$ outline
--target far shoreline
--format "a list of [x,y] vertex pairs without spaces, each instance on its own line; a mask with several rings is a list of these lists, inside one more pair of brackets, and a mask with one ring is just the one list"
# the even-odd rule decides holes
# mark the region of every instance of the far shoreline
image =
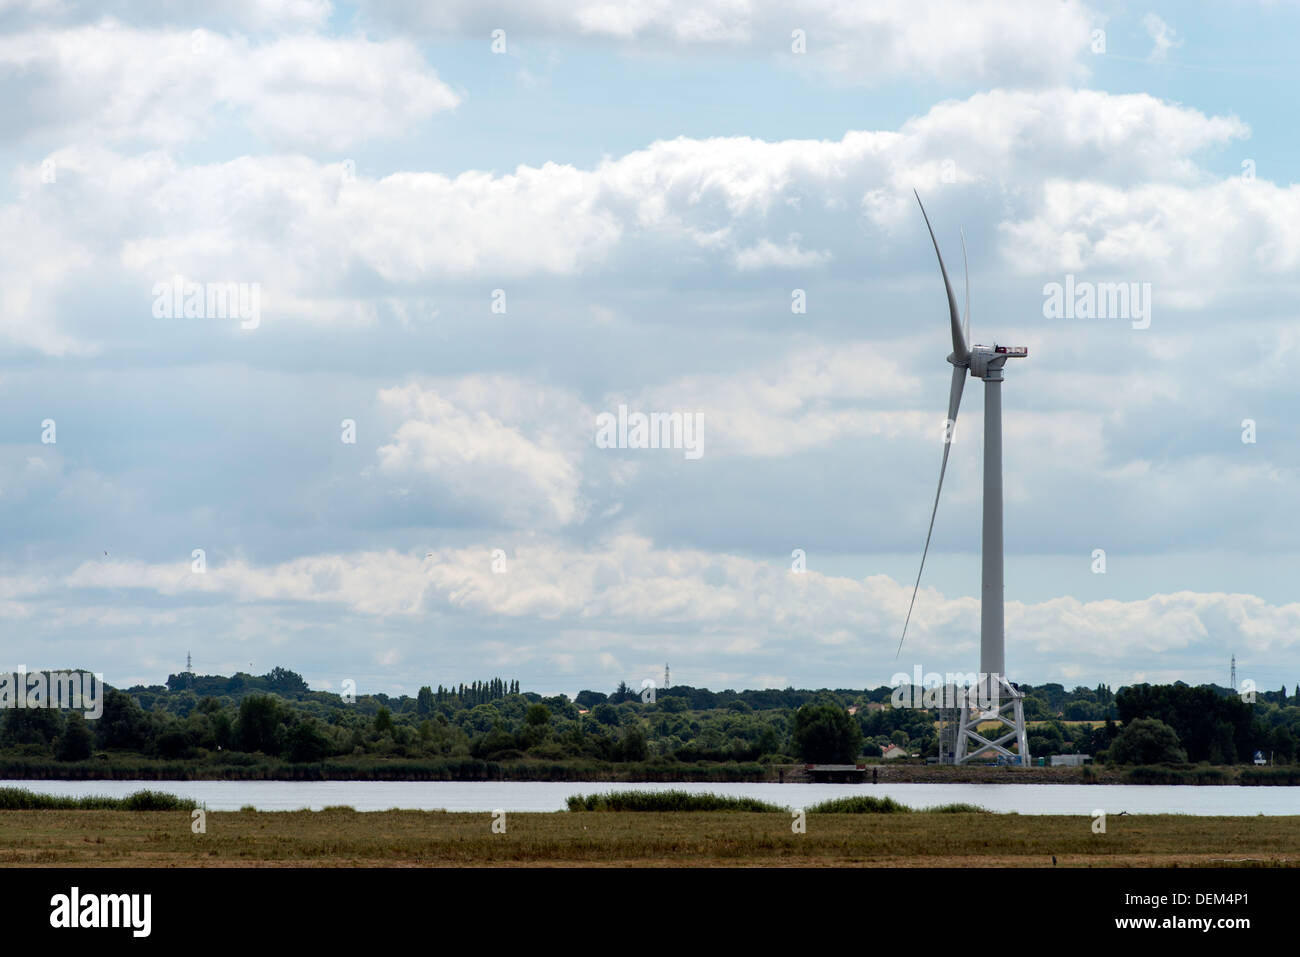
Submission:
[[[803,764],[640,762],[546,762],[523,760],[494,761],[477,759],[329,761],[299,764],[258,756],[240,755],[237,759],[161,760],[107,756],[66,763],[30,758],[0,757],[0,781],[39,780],[86,781],[274,781],[297,782],[330,781],[480,781],[705,784],[730,783],[807,783],[813,780]],[[973,784],[1182,785],[1300,786],[1300,767],[1260,768],[1242,766],[1180,765],[1137,767],[1090,765],[1080,767],[948,766],[894,761],[862,764],[864,789],[875,783]]]

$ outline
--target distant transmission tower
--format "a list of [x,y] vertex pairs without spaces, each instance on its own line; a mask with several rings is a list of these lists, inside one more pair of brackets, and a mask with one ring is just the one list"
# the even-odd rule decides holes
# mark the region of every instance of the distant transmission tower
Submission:
[[186,673],[192,673],[192,658],[191,654],[187,651],[187,658]]
[[1237,689],[1237,681],[1236,670],[1235,655],[1233,655],[1231,659],[1230,686],[1234,691]]
[[665,665],[663,684],[664,689],[670,688],[670,672],[669,667],[667,662]]

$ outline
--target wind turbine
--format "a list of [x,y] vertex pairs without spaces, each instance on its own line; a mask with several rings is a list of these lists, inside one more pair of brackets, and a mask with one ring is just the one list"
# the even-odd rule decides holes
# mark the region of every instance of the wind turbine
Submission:
[[[953,366],[940,475],[921,563],[899,646],[900,651],[914,605],[932,534],[966,376],[982,379],[985,383],[980,671],[977,696],[982,709],[959,708],[954,764],[991,752],[1013,759],[1017,756],[1005,746],[1014,741],[1022,764],[1028,764],[1029,752],[1023,713],[1023,695],[1005,678],[1004,625],[1002,441],[1001,387],[1006,360],[1028,355],[1026,346],[969,345],[969,280],[966,276],[966,321],[963,328],[956,301],[928,215],[916,193],[938,259],[947,294],[953,348],[946,360]],[[978,724],[995,719],[1006,726],[992,739],[979,733]],[[965,269],[965,243],[963,234],[962,245]]]

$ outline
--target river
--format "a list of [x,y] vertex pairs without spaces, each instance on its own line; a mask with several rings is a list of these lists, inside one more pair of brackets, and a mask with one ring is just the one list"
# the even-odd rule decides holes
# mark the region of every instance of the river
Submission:
[[989,784],[944,783],[830,784],[718,783],[700,784],[580,782],[373,782],[201,781],[0,781],[0,786],[22,787],[38,793],[78,796],[95,795],[122,796],[141,789],[159,790],[192,799],[214,811],[228,811],[250,806],[266,812],[348,805],[360,811],[395,809],[466,811],[550,812],[563,810],[568,795],[616,790],[683,790],[752,797],[795,809],[829,799],[854,795],[888,796],[914,809],[956,802],[972,803],[994,811],[1027,814],[1093,815],[1097,809],[1109,814],[1272,815],[1300,815],[1300,787]]

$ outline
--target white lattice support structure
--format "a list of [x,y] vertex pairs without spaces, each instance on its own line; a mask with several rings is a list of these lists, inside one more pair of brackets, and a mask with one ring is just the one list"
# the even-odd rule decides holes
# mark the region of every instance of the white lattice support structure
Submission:
[[[968,708],[961,710],[962,717],[958,731],[954,764],[960,764],[991,752],[1019,761],[1022,766],[1029,766],[1030,758],[1023,709],[1023,695],[1004,676],[996,675],[992,686],[997,692],[983,697],[989,708]],[[1006,730],[991,739],[978,731],[979,725],[992,720],[998,720]],[[1018,754],[1008,749],[1009,742],[1015,744]]]

